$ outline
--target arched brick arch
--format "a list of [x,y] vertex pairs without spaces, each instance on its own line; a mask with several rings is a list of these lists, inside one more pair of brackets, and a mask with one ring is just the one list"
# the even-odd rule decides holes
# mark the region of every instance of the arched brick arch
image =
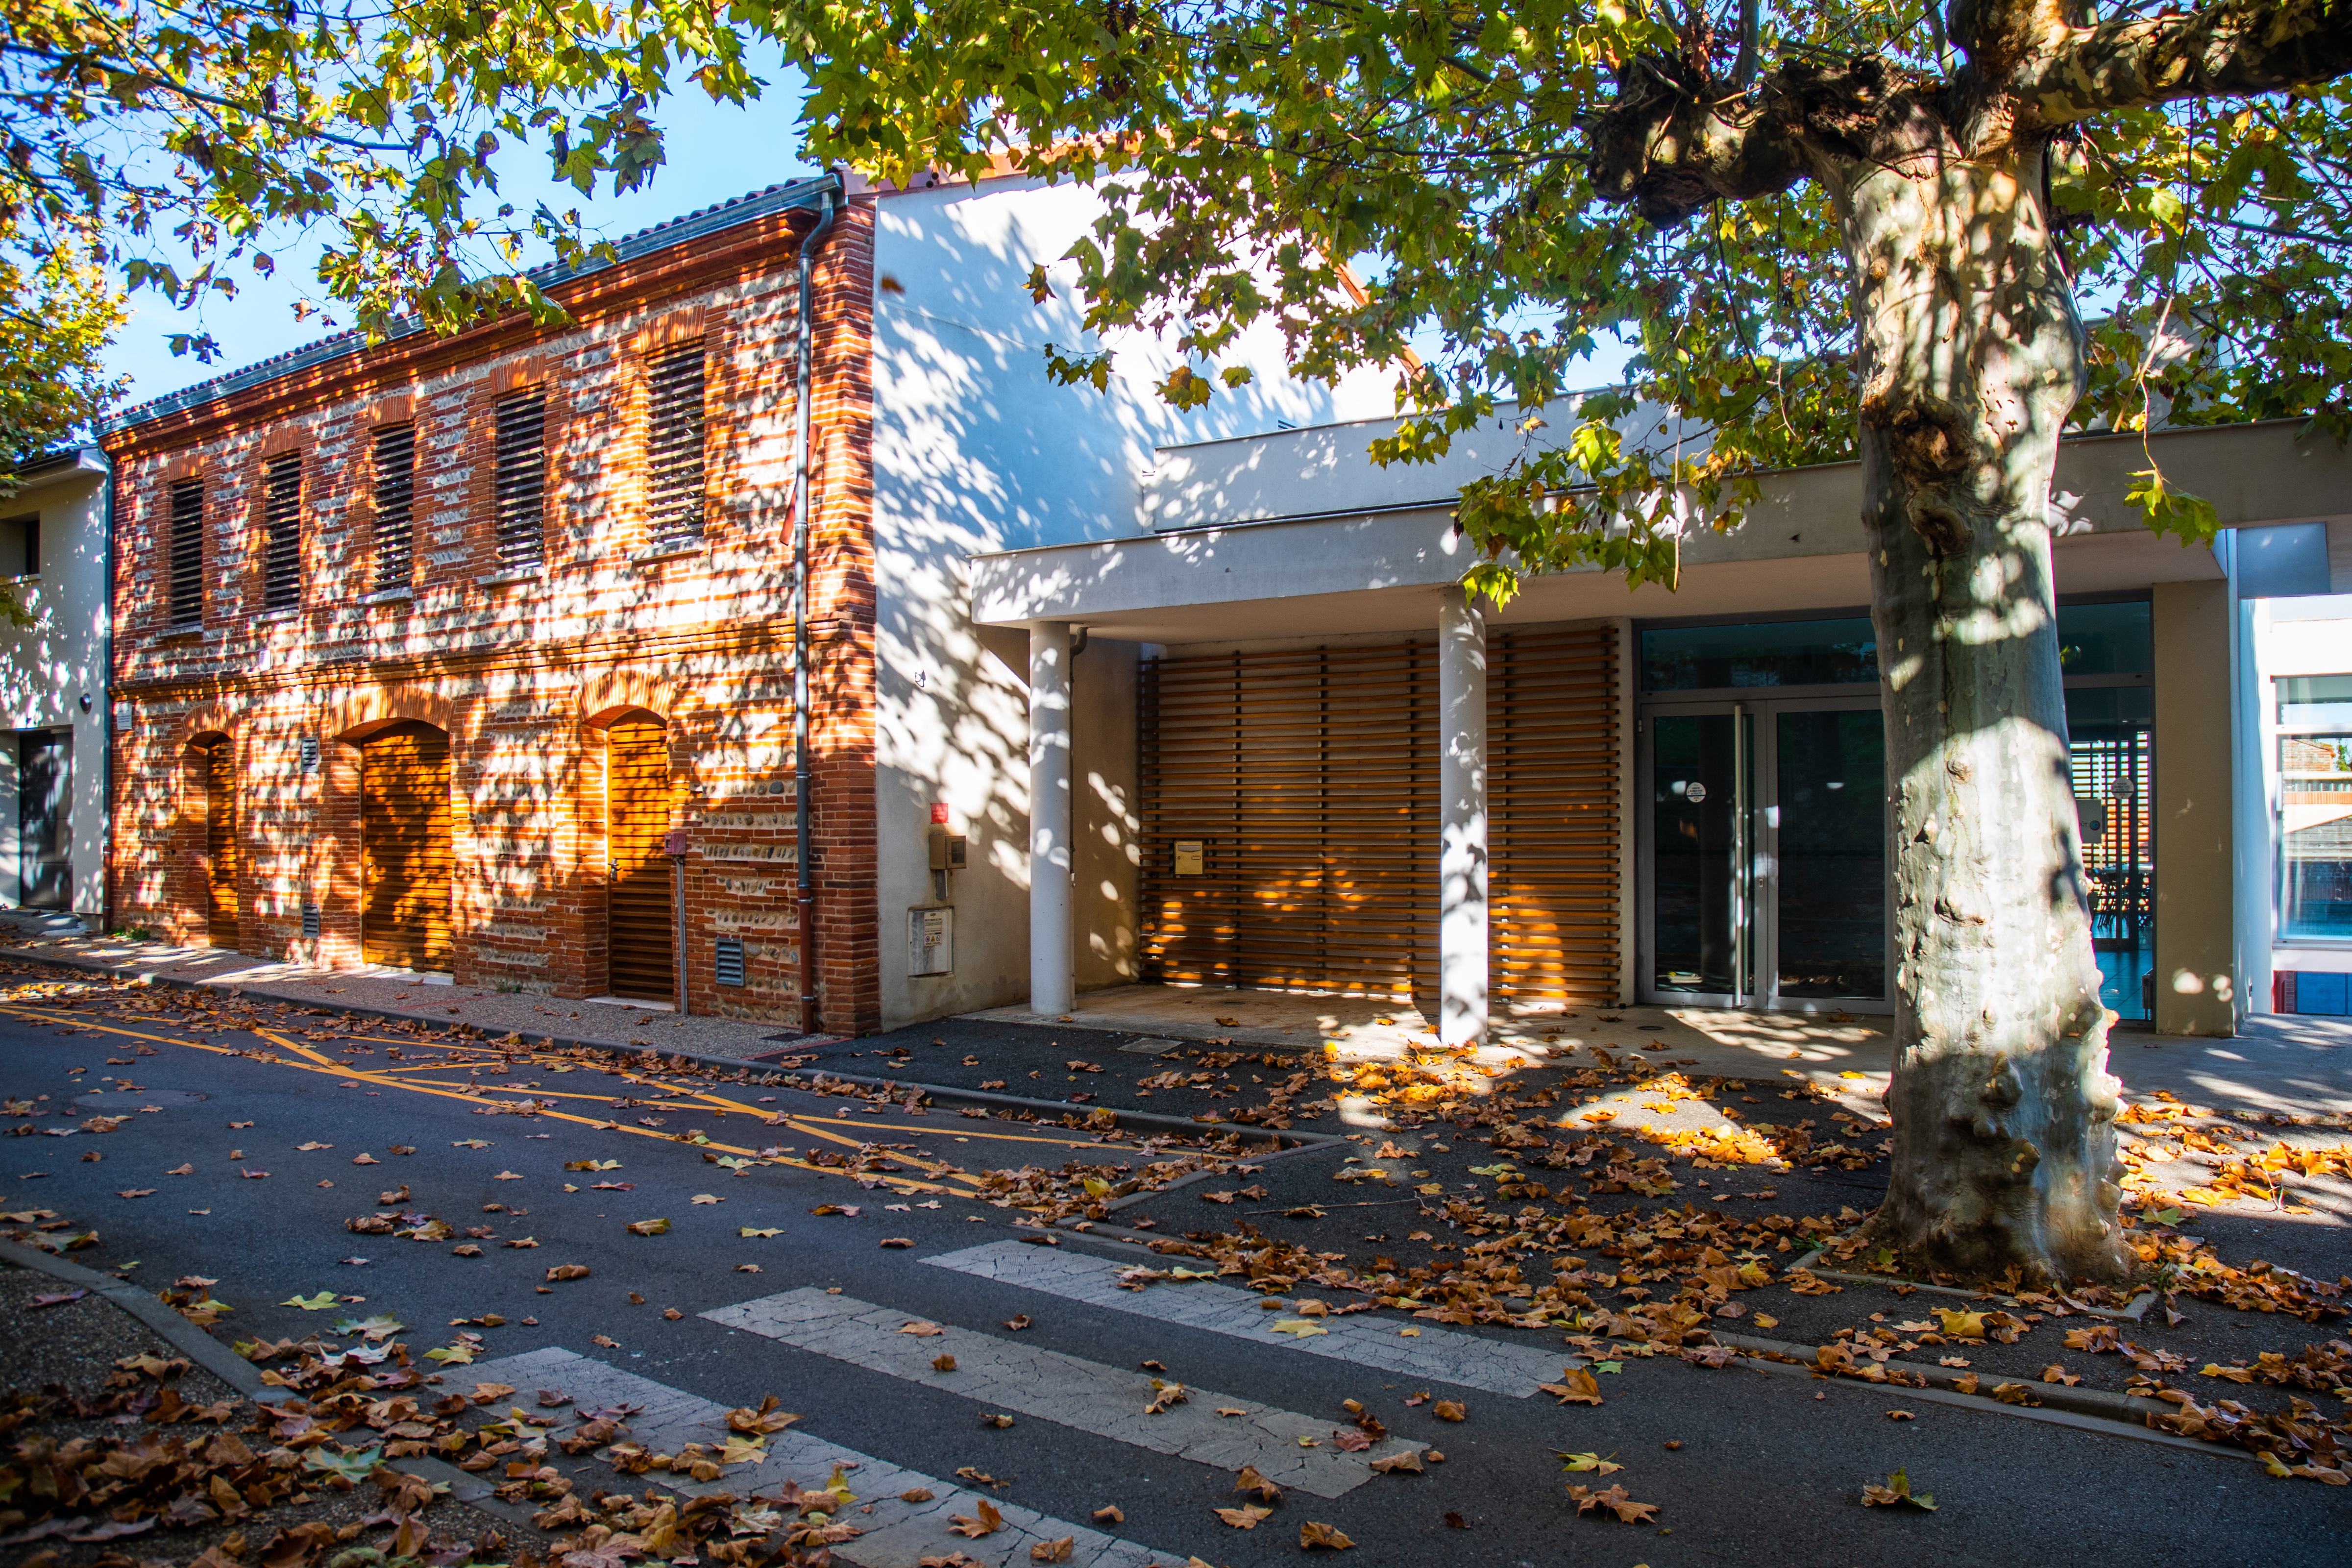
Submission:
[[373,732],[402,721],[421,721],[444,731],[455,739],[460,734],[457,705],[450,698],[427,687],[379,686],[352,689],[328,704],[321,711],[321,729],[326,738],[356,746]]
[[580,688],[579,709],[583,727],[601,729],[629,711],[641,710],[668,722],[695,705],[693,697],[681,681],[655,677],[636,668],[605,669],[583,680]]

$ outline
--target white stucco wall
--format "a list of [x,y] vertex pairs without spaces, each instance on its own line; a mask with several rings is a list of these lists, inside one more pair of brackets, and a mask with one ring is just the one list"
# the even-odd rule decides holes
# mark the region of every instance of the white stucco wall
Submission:
[[[1255,333],[1237,358],[1256,372],[1255,383],[1182,415],[1160,403],[1151,384],[1181,361],[1163,341],[1112,341],[1118,370],[1108,393],[1053,385],[1045,372],[1044,344],[1090,349],[1062,256],[1097,214],[1085,191],[1009,180],[884,195],[875,239],[876,552],[878,631],[877,795],[882,1013],[888,1026],[1024,999],[1028,984],[1025,643],[1018,629],[982,632],[971,624],[963,559],[973,553],[1135,535],[1147,528],[1139,484],[1160,447],[1375,416],[1393,410],[1392,379],[1369,374],[1334,390],[1287,377],[1276,333]],[[1134,960],[1135,646],[1096,637],[1075,663],[1077,984],[1084,989],[1131,978]],[[949,805],[951,830],[970,837],[970,869],[954,875],[955,970],[946,977],[909,977],[904,951],[907,910],[932,901],[924,844],[931,804]],[[1044,307],[1033,303],[1025,283],[1041,261],[1060,289]]]
[[22,488],[0,499],[0,520],[36,515],[39,518],[39,570],[35,575],[8,578],[6,587],[36,619],[28,630],[0,620],[0,907],[19,907],[24,890],[17,776],[23,731],[43,730],[70,733],[70,894],[72,910],[95,920],[104,909],[106,673],[104,653],[109,602],[102,467],[94,450],[74,462],[24,474]]

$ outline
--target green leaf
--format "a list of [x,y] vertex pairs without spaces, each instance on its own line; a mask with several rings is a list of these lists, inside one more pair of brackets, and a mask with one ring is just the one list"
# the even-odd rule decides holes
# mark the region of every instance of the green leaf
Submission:
[[[299,1295],[289,1299],[278,1304],[296,1307],[307,1311],[313,1311],[330,1310],[338,1304],[339,1298],[333,1291],[320,1291],[311,1298],[305,1298]],[[208,1309],[210,1304],[199,1304]]]
[[364,1449],[337,1449],[327,1444],[307,1449],[302,1457],[305,1469],[329,1474],[354,1486],[366,1479],[383,1461],[383,1449],[380,1446]]

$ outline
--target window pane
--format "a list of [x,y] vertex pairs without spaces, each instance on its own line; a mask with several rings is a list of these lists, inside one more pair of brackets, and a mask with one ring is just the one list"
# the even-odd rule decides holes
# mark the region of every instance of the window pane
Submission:
[[1666,628],[1643,632],[1643,686],[1647,690],[1874,683],[1878,679],[1874,634],[1867,616],[1837,619]]
[[2065,693],[2073,782],[2103,1003],[2126,1019],[2148,1017],[2155,913],[2152,719],[2152,692],[2147,688],[2069,689]]
[[170,500],[170,554],[166,589],[167,620],[174,626],[188,626],[201,622],[203,611],[203,577],[205,487],[202,480],[184,480],[172,486]]
[[2062,605],[2056,613],[2063,673],[2067,677],[2152,672],[2151,605],[2142,600],[2119,603]]
[[2281,737],[2280,934],[2290,939],[2352,939],[2352,731]]

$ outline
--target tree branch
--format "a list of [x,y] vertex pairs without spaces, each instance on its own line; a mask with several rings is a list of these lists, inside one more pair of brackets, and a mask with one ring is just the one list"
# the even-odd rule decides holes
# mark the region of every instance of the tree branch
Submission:
[[2207,96],[2258,94],[2326,80],[2352,71],[2352,6],[2336,0],[2219,0],[2193,13],[2118,20],[2074,31],[2058,47],[2022,60],[2006,79],[2029,122],[2046,129],[2110,111]]
[[1638,216],[1661,227],[1672,227],[1717,200],[1751,198],[1786,189],[1808,174],[1808,166],[1794,136],[1768,113],[1721,93],[1716,83],[1685,80],[1673,63],[1639,59],[1625,68],[1616,100],[1590,126],[1591,168],[1593,187],[1601,200],[1632,205]]

